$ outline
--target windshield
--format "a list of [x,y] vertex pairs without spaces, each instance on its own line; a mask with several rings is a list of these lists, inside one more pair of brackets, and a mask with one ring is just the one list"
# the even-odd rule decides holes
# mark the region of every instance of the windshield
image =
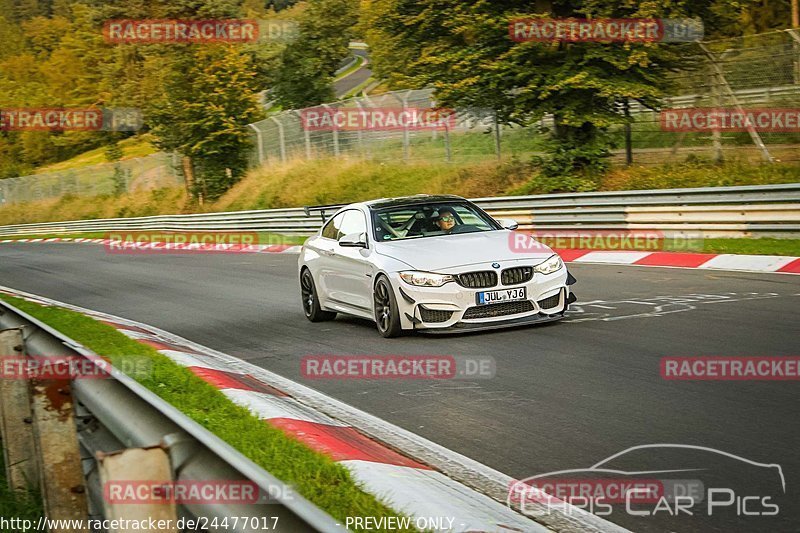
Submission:
[[379,242],[453,234],[489,231],[499,229],[498,225],[489,217],[468,203],[450,202],[443,203],[420,204],[387,208],[374,211],[373,216],[375,239]]

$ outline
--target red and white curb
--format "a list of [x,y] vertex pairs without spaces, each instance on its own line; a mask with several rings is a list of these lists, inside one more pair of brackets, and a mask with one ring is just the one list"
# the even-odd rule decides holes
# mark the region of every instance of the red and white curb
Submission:
[[291,245],[281,244],[277,245],[261,244],[246,245],[228,244],[180,243],[151,242],[141,243],[130,243],[98,238],[94,239],[76,238],[50,238],[44,239],[38,238],[30,239],[24,238],[22,239],[6,239],[0,240],[0,244],[13,243],[53,243],[57,242],[91,244],[100,244],[106,246],[110,253],[135,253],[142,252],[161,253],[173,251],[178,252],[243,253],[299,253],[301,247],[297,245]]
[[[564,504],[550,513],[544,521],[547,527],[526,517],[503,503],[514,480],[510,477],[405,430],[309,388],[254,365],[151,326],[1,286],[0,291],[40,304],[73,310],[108,324],[127,336],[152,347],[214,386],[235,403],[246,408],[257,416],[345,466],[364,489],[387,503],[390,507],[415,519],[441,519],[446,524],[453,518],[451,527],[433,531],[472,532],[540,532],[570,530],[575,531],[625,533],[624,529],[587,512]],[[470,485],[457,481],[454,476],[468,481]]]
[[565,262],[585,263],[686,268],[738,271],[800,274],[800,258],[796,257],[761,255],[715,254],[671,252],[606,251],[598,251],[574,249],[555,249]]
[[[680,252],[609,251],[572,249],[554,249],[566,263],[578,263],[666,267],[716,270],[794,274],[800,274],[800,258],[796,257],[765,255],[715,254]],[[122,245],[107,239],[57,238],[47,239],[8,239],[0,240],[0,244],[20,242],[34,243],[39,242],[65,242],[99,244],[117,247],[109,253],[131,253],[140,252],[162,253],[170,251],[188,252],[245,253],[299,253],[302,247],[298,245],[203,245],[187,243],[146,243],[134,246]]]

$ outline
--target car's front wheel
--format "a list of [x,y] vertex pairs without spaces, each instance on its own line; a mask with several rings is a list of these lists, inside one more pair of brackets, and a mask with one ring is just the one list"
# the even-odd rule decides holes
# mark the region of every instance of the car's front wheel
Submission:
[[319,322],[332,320],[336,317],[336,313],[322,310],[317,293],[311,272],[306,268],[301,273],[300,279],[301,289],[301,294],[303,307],[306,318],[312,322]]
[[375,319],[379,333],[385,338],[390,338],[399,336],[402,332],[399,310],[395,296],[388,278],[382,276],[377,280],[374,290],[374,305]]

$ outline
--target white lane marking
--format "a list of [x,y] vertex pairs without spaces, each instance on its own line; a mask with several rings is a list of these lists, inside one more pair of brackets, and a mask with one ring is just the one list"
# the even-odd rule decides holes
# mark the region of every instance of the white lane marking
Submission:
[[[674,313],[688,311],[696,309],[698,305],[744,301],[780,297],[778,293],[771,292],[767,293],[748,292],[747,293],[695,294],[676,296],[661,296],[613,301],[596,300],[588,302],[580,302],[573,304],[567,313],[564,321],[574,323],[588,321],[610,321],[661,316]],[[625,304],[652,306],[652,310],[645,312],[628,312],[631,314],[625,314]],[[620,310],[621,314],[586,311],[585,307],[596,307]],[[605,307],[601,304],[614,304],[610,307]]]

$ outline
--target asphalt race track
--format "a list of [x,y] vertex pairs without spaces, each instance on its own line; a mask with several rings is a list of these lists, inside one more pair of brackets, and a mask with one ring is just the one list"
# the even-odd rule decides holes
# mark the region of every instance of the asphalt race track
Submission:
[[[787,493],[778,497],[780,512],[776,517],[741,517],[735,506],[677,519],[664,512],[648,517],[632,516],[617,508],[607,518],[634,531],[800,531],[800,381],[666,381],[660,375],[660,359],[665,356],[800,356],[800,276],[585,264],[569,267],[576,278],[577,307],[565,321],[537,327],[454,336],[414,335],[394,340],[381,339],[371,322],[340,317],[334,322],[313,325],[302,316],[294,254],[222,255],[108,255],[102,246],[57,243],[3,244],[0,248],[0,284],[151,324],[248,361],[315,388],[518,479],[557,470],[586,468],[632,446],[651,443],[689,444],[717,449],[756,462],[782,466]],[[305,381],[300,375],[300,357],[318,354],[342,354],[494,356],[498,373],[494,379],[431,381]],[[736,498],[774,482],[745,469],[741,461],[709,456],[691,466],[746,480]],[[624,465],[629,470],[652,470],[660,458],[641,452]],[[683,456],[669,464],[695,460]]]

